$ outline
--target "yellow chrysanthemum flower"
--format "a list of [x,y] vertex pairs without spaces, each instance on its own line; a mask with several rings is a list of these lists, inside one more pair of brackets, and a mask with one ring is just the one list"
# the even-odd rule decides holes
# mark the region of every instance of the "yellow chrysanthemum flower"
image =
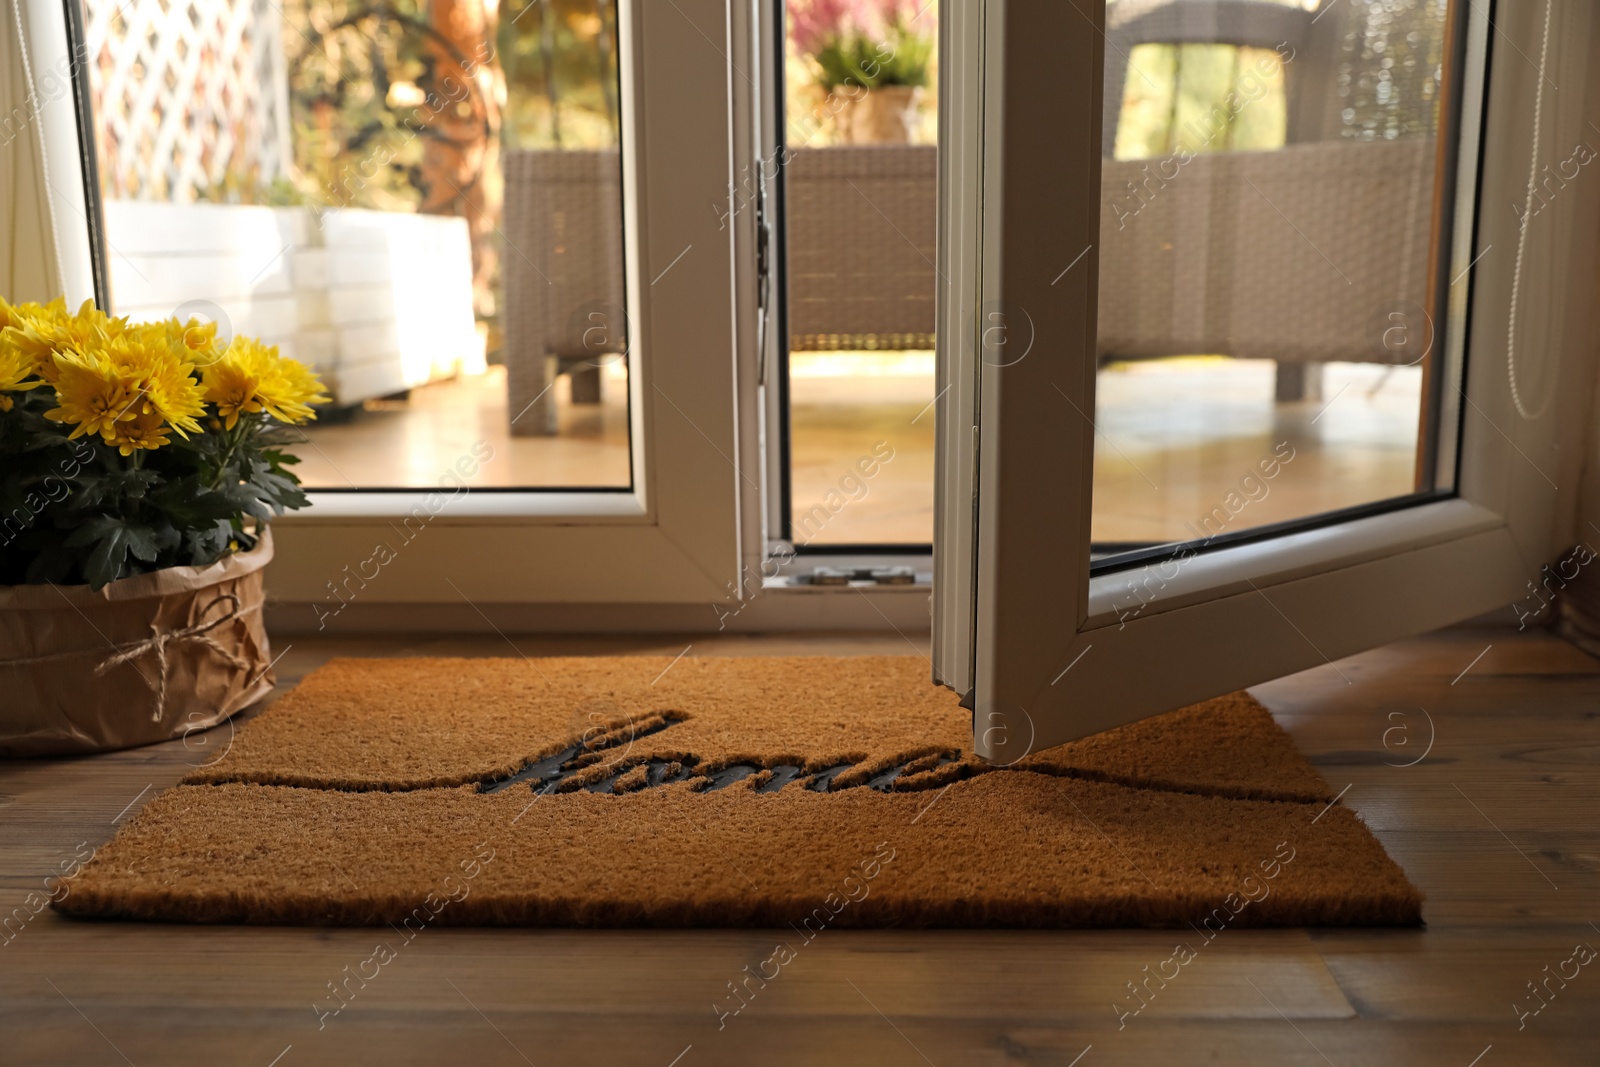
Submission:
[[206,400],[215,404],[227,430],[233,430],[241,414],[264,412],[283,422],[300,423],[315,417],[310,405],[329,401],[317,376],[297,361],[279,356],[276,346],[267,346],[251,338],[237,337],[230,344],[219,360],[202,369]]
[[129,456],[136,450],[153,450],[169,443],[168,433],[171,428],[155,411],[112,423],[111,432],[104,435],[104,440],[107,445],[118,448],[122,456]]
[[31,390],[45,383],[37,380],[26,381],[34,372],[34,365],[4,333],[0,333],[0,412],[12,410],[13,399],[5,393]]
[[75,425],[68,439],[74,439],[87,434],[97,434],[109,439],[117,421],[135,417],[133,407],[138,398],[137,390],[111,360],[95,354],[72,352],[57,353],[53,361],[56,377],[54,381],[58,406],[45,413],[48,419]]
[[[36,303],[28,302],[14,306],[0,296],[0,331],[13,327],[20,327],[33,318],[45,312],[46,308]],[[49,307],[64,312],[64,300],[58,300]]]
[[187,322],[181,322],[174,318],[139,328],[160,338],[179,359],[193,366],[203,366],[215,361],[221,355],[223,347],[217,339],[218,323],[203,323],[192,316]]
[[277,361],[277,376],[264,398],[267,410],[280,420],[298,424],[316,418],[311,405],[328,403],[332,398],[325,393],[319,376],[297,360],[279,357]]
[[126,332],[126,319],[109,317],[94,306],[92,300],[86,300],[75,314],[68,314],[62,297],[46,305],[23,305],[9,309],[8,315],[16,320],[6,334],[34,364],[36,374],[52,384],[57,380],[56,356],[64,353],[89,351]]
[[203,390],[192,375],[192,368],[171,350],[165,331],[155,337],[148,331],[131,331],[111,341],[105,348],[106,356],[117,369],[133,392],[133,413],[141,416],[153,414],[170,424],[180,435],[201,431],[197,418],[204,414]]
[[63,299],[59,298],[47,306],[29,302],[14,306],[0,299],[0,341],[17,353],[16,358],[29,367],[32,374],[41,370],[41,363],[50,361],[54,350],[46,336],[55,334],[55,324],[67,317]]
[[237,337],[229,346],[220,359],[203,369],[204,399],[216,405],[218,414],[224,421],[225,429],[232,431],[242,413],[255,413],[263,410],[257,391],[268,370],[261,345]]

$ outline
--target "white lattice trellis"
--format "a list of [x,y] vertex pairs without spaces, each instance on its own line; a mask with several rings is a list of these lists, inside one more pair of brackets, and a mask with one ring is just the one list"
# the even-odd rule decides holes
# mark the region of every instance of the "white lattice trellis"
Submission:
[[286,170],[289,147],[288,107],[279,8],[270,0],[86,0],[86,33],[100,150],[102,187],[108,198],[188,201],[207,190],[250,189],[266,183]]

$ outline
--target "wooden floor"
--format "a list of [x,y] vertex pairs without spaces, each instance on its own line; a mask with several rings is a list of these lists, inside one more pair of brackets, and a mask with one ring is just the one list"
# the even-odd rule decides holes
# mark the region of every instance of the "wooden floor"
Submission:
[[[760,931],[425,930],[323,1028],[312,1005],[373,953],[379,931],[162,926],[64,921],[48,910],[8,927],[0,955],[0,1062],[8,1065],[185,1064],[297,1067],[313,1064],[627,1065],[693,1067],[711,1064],[1004,1064],[1442,1065],[1452,1067],[1600,1063],[1600,964],[1573,963],[1575,945],[1600,945],[1600,664],[1545,633],[1463,627],[1404,642],[1254,689],[1428,896],[1426,930],[1226,930],[1122,1028],[1113,1007],[1190,932],[825,931],[721,1029],[712,1005],[729,997],[727,984],[771,954],[777,934]],[[0,914],[16,913],[64,861],[105,841],[140,805],[228,743],[226,726],[201,738],[82,760],[0,764]],[[500,639],[296,641],[281,661],[282,689],[332,654],[510,654]],[[900,636],[724,637],[695,638],[693,655],[903,653]],[[681,651],[687,638],[518,638],[524,654]]]

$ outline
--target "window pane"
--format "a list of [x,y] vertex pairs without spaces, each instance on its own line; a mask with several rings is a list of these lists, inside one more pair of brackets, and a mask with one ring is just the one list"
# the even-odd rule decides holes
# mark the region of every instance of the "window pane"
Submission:
[[87,0],[87,33],[114,312],[139,320],[196,316],[232,333],[259,337],[318,370],[334,398],[296,449],[307,486],[328,489],[435,487],[465,456],[479,458],[473,488],[627,488],[630,484],[626,299],[623,281],[616,11],[605,0],[404,0],[381,6],[337,0]]
[[782,168],[784,245],[786,252],[791,540],[799,546],[930,544],[932,537],[934,422],[934,300],[936,288],[936,4],[931,0],[787,0],[788,26],[785,43],[786,162]]
[[1112,0],[1107,13],[1107,104],[1103,151],[1093,540],[1104,547],[1199,540],[1437,488],[1426,456],[1433,427],[1430,366],[1442,350],[1435,332],[1442,289],[1438,193],[1444,187],[1438,140],[1447,22],[1446,0],[1317,0],[1241,5],[1194,1],[1159,5]]

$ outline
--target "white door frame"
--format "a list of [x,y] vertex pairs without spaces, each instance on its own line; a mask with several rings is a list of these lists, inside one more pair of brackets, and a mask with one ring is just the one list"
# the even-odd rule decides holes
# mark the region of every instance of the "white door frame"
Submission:
[[[755,434],[753,281],[754,233],[752,214],[727,211],[736,163],[751,156],[749,109],[755,88],[744,84],[752,57],[746,11],[720,0],[619,0],[618,20],[626,282],[628,294],[631,492],[472,492],[469,472],[484,455],[439,456],[441,487],[397,492],[310,492],[312,506],[274,522],[276,557],[268,572],[276,622],[291,629],[319,628],[328,611],[359,603],[369,611],[378,605],[617,603],[642,604],[738,603],[749,591],[741,577],[759,557],[759,453]],[[63,10],[56,1],[50,25],[32,36],[65,49]],[[412,626],[427,626],[426,608],[410,612]],[[68,119],[72,136],[94,140]],[[31,10],[52,0],[26,0]]]
[[[753,256],[753,232],[746,215],[720,225],[716,208],[728,200],[735,160],[745,149],[737,72],[744,49],[735,11],[718,0],[678,0],[670,5],[620,0],[618,23],[627,291],[630,323],[629,381],[633,490],[621,493],[481,493],[440,508],[425,532],[383,569],[396,572],[360,591],[370,603],[720,602],[739,595],[739,575],[746,556],[741,517],[758,485],[738,387],[752,359],[752,326],[740,263]],[[374,545],[395,537],[396,517],[427,511],[430,493],[341,494],[314,493],[312,508],[277,522],[277,557],[268,578],[278,599],[324,602],[343,565],[369,558]]]
[[[955,387],[941,410],[941,496],[934,676],[962,692],[974,708],[975,749],[998,762],[1513,603],[1569,539],[1587,406],[1594,380],[1592,309],[1600,171],[1565,188],[1522,235],[1516,210],[1528,188],[1534,104],[1543,81],[1541,158],[1563,160],[1581,140],[1600,146],[1600,134],[1587,124],[1597,78],[1593,15],[1583,0],[1555,0],[1546,70],[1540,71],[1542,3],[1490,16],[1483,3],[1466,4],[1468,60],[1460,203],[1480,209],[1457,220],[1449,337],[1469,341],[1457,497],[1176,560],[1152,584],[1147,570],[1134,576],[1144,602],[1135,616],[1123,609],[1131,573],[1089,574],[1094,425],[1065,404],[1094,413],[1104,2],[985,0],[982,15],[949,20],[942,66],[952,77],[981,78],[982,102],[950,99],[943,159],[982,158],[976,182],[955,172],[942,190],[946,227],[975,226],[977,241],[948,240],[940,248],[949,290],[940,337],[942,370]],[[1523,386],[1548,407],[1540,418],[1519,418],[1507,374],[1510,295],[1519,262],[1522,300],[1515,357]],[[1472,78],[1494,47],[1482,138],[1496,149],[1478,159]],[[1032,349],[1019,359],[1016,338],[1023,323]],[[973,550],[961,550],[960,530],[976,528]],[[1010,351],[986,344],[997,325]],[[1083,249],[1091,249],[1075,271],[1060,272]]]

